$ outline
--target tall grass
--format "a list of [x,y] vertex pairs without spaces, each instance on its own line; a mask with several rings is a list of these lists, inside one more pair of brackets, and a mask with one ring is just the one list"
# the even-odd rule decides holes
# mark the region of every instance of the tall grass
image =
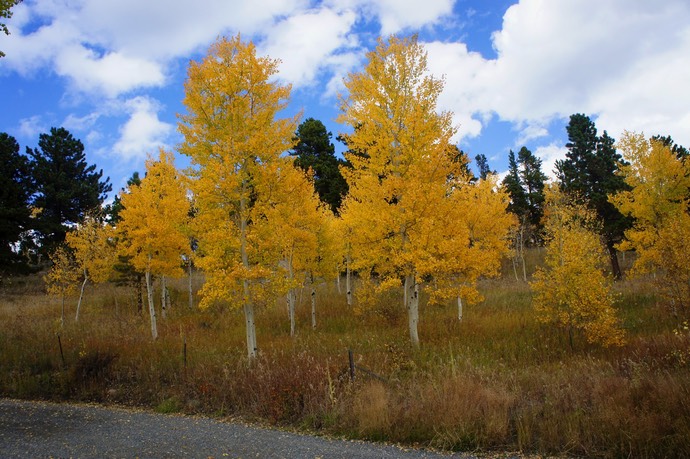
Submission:
[[[260,357],[250,366],[245,357],[243,315],[229,305],[219,305],[206,311],[188,310],[184,281],[172,285],[173,305],[167,320],[160,320],[159,340],[151,342],[147,316],[139,316],[131,290],[110,285],[89,287],[79,323],[73,321],[73,300],[64,329],[60,327],[60,299],[46,296],[39,278],[28,278],[3,288],[0,298],[0,395],[57,400],[83,400],[150,407],[159,411],[228,416],[358,438],[391,441],[465,451],[517,450],[524,452],[612,457],[690,457],[690,336],[681,323],[670,316],[642,281],[618,283],[620,308],[629,343],[621,349],[601,349],[577,338],[572,351],[563,332],[538,324],[531,309],[529,286],[514,280],[509,270],[502,280],[484,281],[480,286],[486,301],[467,308],[462,322],[457,321],[454,305],[422,306],[420,328],[421,348],[413,349],[408,343],[406,317],[399,297],[391,292],[363,315],[354,315],[333,285],[319,287],[318,328],[311,331],[309,298],[306,292],[298,309],[298,335],[291,339],[285,301],[263,306],[256,317]],[[378,379],[358,370],[354,381],[350,381],[347,349],[353,349],[356,367],[369,369]]]

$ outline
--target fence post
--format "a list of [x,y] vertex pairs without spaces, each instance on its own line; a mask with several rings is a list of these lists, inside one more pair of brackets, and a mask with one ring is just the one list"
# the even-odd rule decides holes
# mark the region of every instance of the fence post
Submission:
[[348,349],[349,367],[349,372],[351,381],[354,381],[355,377],[355,368],[353,352],[352,350]]
[[59,347],[62,365],[63,370],[65,367],[65,361],[62,344],[61,343],[61,339],[60,334],[57,335]]

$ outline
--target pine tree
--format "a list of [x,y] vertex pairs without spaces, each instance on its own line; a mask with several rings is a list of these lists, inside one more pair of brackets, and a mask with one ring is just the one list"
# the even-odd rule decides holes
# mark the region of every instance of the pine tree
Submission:
[[26,236],[31,227],[31,214],[30,199],[34,188],[28,159],[19,153],[19,146],[15,139],[5,133],[0,133],[0,274],[28,272],[28,257],[21,255],[24,247],[31,244]]
[[614,141],[605,131],[601,136],[597,136],[597,130],[590,118],[582,114],[576,114],[571,116],[567,129],[569,141],[566,145],[568,152],[565,160],[557,161],[556,166],[560,189],[574,198],[585,204],[597,214],[602,223],[600,233],[605,241],[614,278],[620,279],[621,272],[615,247],[623,238],[625,229],[629,228],[630,220],[622,215],[609,201],[608,196],[629,189],[622,177],[617,173],[622,160],[621,155],[616,152]]
[[541,160],[534,155],[530,150],[523,146],[518,153],[518,158],[517,160],[520,165],[520,178],[525,194],[527,219],[531,225],[535,238],[542,229],[542,219],[544,212],[544,208],[545,196],[544,192],[545,184],[548,178],[541,170]]
[[345,161],[335,157],[335,148],[331,140],[332,134],[328,132],[322,122],[309,117],[298,126],[293,140],[297,143],[290,154],[296,156],[295,165],[306,171],[312,170],[314,187],[319,196],[320,200],[328,205],[334,214],[338,213],[343,198],[347,193],[347,184],[339,169],[345,166]]
[[112,189],[108,178],[102,180],[103,170],[97,172],[95,165],[87,165],[82,142],[74,138],[65,128],[51,128],[50,133],[40,135],[37,149],[27,148],[27,153],[32,159],[32,173],[38,190],[32,206],[38,211],[36,225],[43,250],[48,252],[54,247],[64,241],[69,226],[82,221],[87,213],[100,208],[107,195]]
[[475,158],[479,174],[479,178],[485,181],[490,174],[496,174],[496,170],[491,170],[486,157],[484,154],[477,154]]

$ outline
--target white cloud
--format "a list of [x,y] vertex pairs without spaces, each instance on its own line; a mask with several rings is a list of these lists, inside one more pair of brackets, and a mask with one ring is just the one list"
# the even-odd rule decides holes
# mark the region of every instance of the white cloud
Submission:
[[69,114],[62,122],[62,127],[70,131],[86,131],[92,128],[101,116],[101,114],[97,112],[93,112],[83,116],[78,116],[73,114]]
[[40,116],[35,115],[28,118],[21,119],[19,122],[19,133],[23,136],[27,138],[33,138],[37,139],[40,134],[48,132],[48,128],[44,123]]
[[417,29],[437,23],[445,16],[452,12],[454,0],[427,0],[422,4],[417,0],[335,0],[327,2],[335,7],[357,7],[361,9],[363,17],[368,18],[372,16],[377,17],[380,23],[382,36],[398,33],[406,29]]
[[544,174],[548,175],[551,179],[555,179],[556,175],[555,172],[555,165],[556,161],[564,159],[568,150],[563,146],[552,142],[551,144],[539,147],[534,151],[534,155],[542,161],[541,169]]
[[100,56],[94,51],[79,45],[64,47],[55,58],[56,72],[60,75],[69,77],[77,90],[96,93],[102,93],[111,98],[128,92],[132,89],[162,85],[165,79],[162,70],[158,64],[141,59],[129,57],[117,52],[111,52]]
[[[544,124],[554,118],[564,118],[577,111],[597,116],[597,126],[617,137],[623,128],[668,133],[684,144],[690,144],[690,132],[687,128],[690,117],[690,91],[687,86],[690,76],[687,58],[690,54],[690,4],[682,0],[669,0],[660,4],[644,1],[615,0],[604,2],[596,0],[523,0],[506,10],[502,29],[494,33],[493,42],[498,58],[489,60],[468,51],[463,43],[428,43],[431,71],[447,74],[446,90],[440,101],[444,108],[476,118],[488,112],[496,113],[501,119],[524,125]],[[527,139],[538,131],[525,133]]]
[[159,108],[156,102],[148,98],[139,96],[129,100],[124,104],[130,115],[130,119],[120,128],[120,138],[113,147],[113,153],[127,160],[145,158],[147,153],[154,153],[158,147],[164,147],[169,136],[173,130],[173,126],[159,120],[158,115]]
[[320,71],[333,67],[338,68],[342,66],[343,61],[337,58],[342,53],[347,53],[358,45],[356,38],[349,33],[356,20],[356,14],[352,11],[346,11],[339,13],[329,9],[322,8],[318,10],[312,10],[287,18],[270,29],[265,40],[260,46],[262,54],[281,59],[279,78],[290,82],[297,87],[312,84]]

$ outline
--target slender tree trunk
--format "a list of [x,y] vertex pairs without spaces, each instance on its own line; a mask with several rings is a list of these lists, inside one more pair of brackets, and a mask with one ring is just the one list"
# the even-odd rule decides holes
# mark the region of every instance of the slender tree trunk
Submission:
[[517,282],[519,282],[519,279],[517,271],[517,251],[515,255],[512,259],[512,264],[516,281]]
[[619,280],[622,278],[622,274],[618,259],[617,253],[614,242],[607,239],[606,243],[607,251],[608,251],[612,269],[612,273],[615,280]]
[[85,286],[88,280],[87,270],[84,270],[84,280],[81,287],[80,294],[78,301],[75,317],[75,322],[78,322],[80,313],[80,310],[82,302]]
[[458,316],[458,321],[462,321],[463,315],[463,308],[462,299],[460,295],[457,296]]
[[193,280],[192,276],[193,272],[192,267],[192,263],[191,256],[188,261],[188,306],[191,311],[194,307],[193,290]]
[[[290,287],[287,294],[287,298],[288,308],[290,323],[290,336],[293,337],[295,336],[295,314],[296,292],[294,287]],[[294,279],[294,275],[291,258],[287,260],[288,268],[288,279],[291,286]]]
[[141,316],[143,312],[143,280],[141,275],[137,273],[136,287],[135,292],[137,296],[137,313]]
[[312,329],[316,329],[316,291],[314,283],[314,278],[312,274],[311,277],[311,284],[310,282],[311,288],[311,319]]
[[340,280],[341,274],[339,270],[338,271],[336,279],[336,283],[338,294],[340,294],[342,293],[341,288],[341,278]]
[[408,319],[410,338],[414,347],[419,347],[418,325],[419,315],[419,287],[414,274],[406,275],[405,283],[406,287],[409,291],[407,297]]
[[167,319],[167,301],[166,294],[167,296],[166,285],[166,280],[165,276],[161,276],[160,281],[161,279],[160,285],[161,283],[161,309],[163,321]]
[[[251,363],[257,357],[257,344],[253,302],[251,298],[251,291],[248,279],[244,278],[243,283],[244,303],[243,307],[245,315],[248,358]],[[242,184],[242,195],[240,199],[240,253],[242,263],[245,269],[250,269],[248,254],[246,245],[247,231],[247,215],[246,202],[247,184],[245,179]]]
[[148,269],[145,274],[146,283],[147,291],[147,295],[151,327],[152,339],[156,340],[158,336],[156,320],[156,313],[154,303],[154,295],[153,288],[151,280],[151,274]]
[[347,304],[348,306],[352,306],[352,299],[351,280],[350,259],[348,254],[348,257],[346,261],[346,290]]

